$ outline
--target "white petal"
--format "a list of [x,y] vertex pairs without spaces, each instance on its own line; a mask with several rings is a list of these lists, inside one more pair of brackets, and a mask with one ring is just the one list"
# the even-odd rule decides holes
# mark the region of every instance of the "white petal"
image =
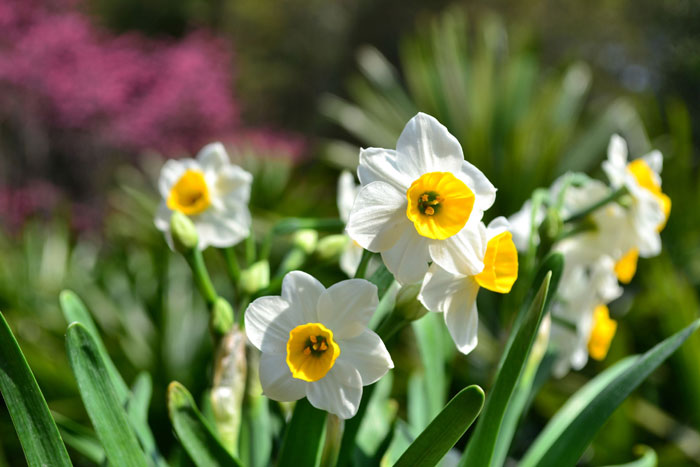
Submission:
[[215,172],[219,170],[223,167],[230,164],[230,161],[227,153],[222,143],[218,142],[211,143],[203,147],[196,156],[197,161],[200,163],[205,172]]
[[[476,302],[479,285],[470,277],[458,277],[452,276],[439,269],[428,275],[420,294],[423,304],[432,303],[436,304],[439,310],[443,312],[446,325],[455,344],[459,351],[466,354],[472,351],[477,343],[478,317]],[[440,288],[442,288],[442,297],[440,297]]]
[[444,313],[452,303],[454,296],[460,292],[465,286],[465,281],[468,276],[453,274],[443,269],[435,263],[433,263],[424,277],[418,297],[418,299],[429,311]]
[[402,192],[406,191],[414,179],[409,174],[402,172],[398,169],[397,153],[393,150],[378,148],[367,148],[360,151],[358,171],[358,177],[363,186],[375,181],[382,181],[390,184]]
[[402,230],[408,228],[415,229],[405,214],[407,201],[406,196],[398,191],[392,186],[384,182],[377,181],[364,186],[359,192],[350,215],[346,228],[348,235],[362,247],[374,252],[380,252],[391,248],[398,240]]
[[355,182],[355,178],[351,172],[344,170],[339,177],[337,189],[337,206],[341,220],[347,223],[350,213],[359,189]]
[[267,353],[263,353],[260,358],[259,376],[264,395],[273,400],[287,402],[299,400],[306,395],[306,389],[307,383],[302,380],[294,378],[286,362],[285,354]]
[[201,214],[193,218],[199,237],[199,242],[198,246],[200,250],[204,250],[210,246],[221,248],[229,247],[237,244],[249,235],[251,221],[250,214],[246,207],[239,207],[231,209],[224,208],[220,211],[212,207]]
[[454,274],[471,275],[475,275],[481,272],[484,267],[483,259],[485,254],[487,244],[486,235],[486,229],[482,222],[474,222],[470,219],[466,226],[458,233],[444,240],[434,240],[430,242],[429,252],[433,261],[448,271]]
[[170,219],[172,215],[173,211],[167,207],[166,201],[162,201],[159,205],[154,219],[154,223],[158,230],[165,232],[170,229]]
[[357,412],[362,394],[362,380],[358,370],[342,360],[336,360],[333,367],[324,378],[307,385],[307,398],[314,407],[334,414],[344,419],[351,418]]
[[499,216],[491,221],[488,225],[486,229],[486,237],[487,241],[496,236],[502,233],[510,230],[510,224],[506,218],[502,216]]
[[397,164],[400,172],[408,174],[412,181],[426,173],[439,171],[456,173],[460,171],[464,158],[461,146],[457,140],[446,128],[433,117],[423,113],[418,113],[406,125],[397,142],[397,151],[398,155]]
[[[657,175],[661,173],[663,168],[663,156],[661,152],[657,150],[655,150],[644,156],[643,155],[643,160],[646,162],[653,172]],[[655,180],[660,184],[660,179]]]
[[626,142],[621,136],[614,134],[611,138],[608,147],[608,159],[614,166],[621,167],[625,167],[627,163],[628,151]]
[[326,289],[319,281],[309,274],[302,271],[291,271],[283,279],[281,296],[294,307],[298,309],[304,323],[319,322],[319,317],[316,311],[320,298]]
[[301,317],[295,308],[279,296],[265,296],[257,299],[247,307],[245,314],[245,330],[248,338],[253,345],[264,353],[269,352],[286,354],[286,347],[290,331],[298,325],[303,324]]
[[253,177],[249,172],[236,165],[229,164],[222,167],[217,171],[215,180],[212,185],[216,196],[224,199],[227,204],[233,204],[247,208],[250,197],[251,188]]
[[390,369],[394,367],[391,357],[380,337],[376,333],[366,328],[362,333],[351,339],[339,342],[341,353],[338,359],[346,362],[358,370],[362,379],[362,385],[365,386],[373,383],[380,379]]
[[[350,277],[354,276],[360,263],[364,249],[348,238],[348,243],[341,255],[339,262],[340,268],[344,272]],[[367,277],[370,277],[368,272]]]
[[421,281],[428,269],[428,264],[429,256],[428,247],[429,243],[427,238],[421,236],[416,232],[415,227],[411,224],[408,228],[404,229],[399,239],[393,247],[381,253],[382,258],[388,270],[394,275],[396,280],[401,284],[408,284]]
[[462,181],[473,191],[475,198],[474,208],[478,210],[485,211],[489,209],[495,201],[497,189],[493,185],[479,169],[467,161],[463,161],[461,167],[461,171],[454,174]]
[[366,329],[371,318],[379,303],[377,286],[364,279],[350,279],[335,284],[327,289],[322,293],[318,302],[317,312],[320,322],[332,330],[336,339],[348,339],[359,335]]

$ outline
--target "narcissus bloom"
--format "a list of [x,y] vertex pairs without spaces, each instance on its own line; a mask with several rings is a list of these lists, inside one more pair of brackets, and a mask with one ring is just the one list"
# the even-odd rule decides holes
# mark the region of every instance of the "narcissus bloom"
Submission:
[[614,262],[610,257],[602,256],[591,266],[578,264],[566,265],[558,290],[558,297],[552,308],[552,318],[551,341],[558,351],[558,357],[553,368],[553,374],[557,377],[563,377],[571,368],[578,370],[584,367],[589,356],[600,361],[605,357],[616,330],[616,322],[609,317],[607,304],[622,295],[622,289],[618,284],[614,269]]
[[490,223],[486,228],[482,222],[479,227],[480,238],[478,254],[485,266],[480,273],[473,275],[452,274],[433,262],[426,275],[418,298],[428,310],[444,313],[444,319],[451,336],[460,352],[466,354],[473,350],[477,343],[478,314],[476,304],[477,293],[481,287],[500,293],[508,293],[517,278],[518,270],[518,262],[517,251],[508,228],[509,224],[505,218],[499,217]]
[[352,239],[364,248],[374,252],[380,252],[387,267],[401,284],[419,282],[428,270],[428,261],[433,261],[453,274],[475,274],[483,270],[483,263],[479,256],[474,242],[483,212],[494,203],[496,190],[480,170],[464,160],[462,149],[455,137],[433,117],[420,113],[409,121],[398,139],[396,150],[369,148],[361,151],[358,175],[362,186],[351,212],[346,230]]
[[661,191],[661,181],[660,174],[663,163],[663,157],[659,151],[654,151],[640,158],[627,162],[628,151],[624,139],[614,134],[610,141],[608,149],[608,159],[603,162],[603,168],[607,175],[613,188],[625,187],[629,195],[629,205],[625,208],[636,239],[635,243],[640,256],[645,257],[655,256],[660,252],[661,244],[659,233],[664,227],[671,209],[671,199]]
[[252,179],[252,174],[231,163],[222,143],[213,143],[204,147],[194,159],[168,160],[162,168],[159,181],[159,189],[162,199],[155,218],[155,226],[165,233],[169,246],[173,247],[170,229],[170,217],[174,211],[178,211],[190,217],[196,227],[199,238],[198,248],[204,251],[208,246],[225,247],[234,245],[249,235],[251,216],[248,208]]
[[382,377],[394,365],[384,344],[377,334],[366,327],[378,304],[377,287],[366,280],[352,279],[340,282],[327,289],[313,277],[301,271],[294,271],[287,274],[283,280],[281,296],[267,296],[256,299],[247,309],[245,315],[245,328],[250,342],[262,352],[259,371],[263,393],[271,399],[281,401],[294,401],[306,396],[313,406],[347,419],[355,415],[362,397],[362,387],[373,383]]

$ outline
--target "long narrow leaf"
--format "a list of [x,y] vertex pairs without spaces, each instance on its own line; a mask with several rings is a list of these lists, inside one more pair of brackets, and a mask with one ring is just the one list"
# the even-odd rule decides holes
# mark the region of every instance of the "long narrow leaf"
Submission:
[[319,463],[325,431],[326,412],[313,407],[305,397],[297,402],[292,417],[286,430],[277,466],[284,467],[315,466]]
[[[700,318],[677,333],[669,337],[630,363],[620,362],[616,366],[624,364],[630,367],[618,374],[603,387],[597,378],[583,388],[570,399],[562,409],[564,415],[556,415],[528,451],[520,464],[522,467],[574,465],[578,460],[596,433],[614,411],[644,379],[671,355],[700,325]],[[587,405],[582,404],[586,399],[591,400]]]
[[478,422],[474,433],[460,462],[460,466],[489,466],[492,460],[499,431],[508,403],[524,368],[542,318],[552,273],[548,272],[525,317],[509,349],[487,401],[483,413]]
[[137,439],[129,424],[126,413],[118,398],[111,380],[109,372],[96,343],[90,332],[81,323],[73,323],[68,328],[66,335],[66,342],[68,357],[79,387],[81,397],[97,434],[104,448],[107,458],[111,464],[122,466],[147,466],[146,458],[140,447]]
[[49,411],[47,404],[22,352],[3,315],[0,312],[0,391],[4,399],[26,456],[27,462],[30,466],[71,466],[70,460],[55,423]]
[[178,438],[194,463],[199,467],[236,466],[240,466],[239,461],[228,452],[219,441],[211,428],[197,408],[191,395],[184,386],[177,382],[172,382],[168,388],[168,408],[171,421]]
[[473,385],[462,390],[453,398],[409,447],[399,459],[394,467],[423,466],[436,466],[445,455],[459,440],[480,413],[484,400],[483,390],[479,386]]

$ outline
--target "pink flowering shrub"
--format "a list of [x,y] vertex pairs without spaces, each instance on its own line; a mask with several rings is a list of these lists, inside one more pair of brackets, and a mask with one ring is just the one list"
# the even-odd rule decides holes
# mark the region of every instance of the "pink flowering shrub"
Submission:
[[36,112],[34,117],[53,129],[86,132],[109,147],[132,152],[148,149],[165,151],[184,150],[192,151],[205,142],[232,131],[238,123],[237,109],[231,91],[231,53],[222,42],[203,32],[193,33],[178,41],[157,41],[136,35],[113,36],[93,25],[88,17],[65,2],[57,9],[55,4],[33,0],[4,0],[0,8],[0,102],[13,102],[4,109]]

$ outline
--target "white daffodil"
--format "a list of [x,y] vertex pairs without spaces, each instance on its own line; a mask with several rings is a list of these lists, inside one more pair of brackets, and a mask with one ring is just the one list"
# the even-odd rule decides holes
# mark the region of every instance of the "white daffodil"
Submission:
[[640,158],[627,162],[628,150],[624,139],[617,135],[613,135],[608,146],[608,159],[603,162],[603,168],[607,175],[613,188],[625,187],[628,191],[630,202],[626,210],[635,240],[636,248],[640,256],[645,257],[655,256],[660,252],[661,244],[659,233],[664,227],[671,208],[671,199],[661,191],[661,182],[660,173],[662,169],[663,157],[659,151],[654,151]]
[[364,248],[374,252],[380,252],[387,267],[401,284],[419,282],[428,269],[430,259],[451,273],[468,275],[480,272],[483,268],[483,263],[477,254],[474,242],[478,240],[477,230],[484,211],[494,203],[496,190],[482,172],[464,159],[461,146],[454,136],[433,117],[420,112],[409,121],[398,139],[396,150],[373,148],[363,149],[360,153],[358,175],[362,186],[352,209],[346,229],[350,237]]
[[165,233],[169,246],[173,247],[170,229],[170,217],[174,211],[178,211],[190,217],[196,227],[199,238],[198,248],[204,251],[208,246],[221,247],[232,246],[248,236],[251,223],[251,216],[248,208],[252,179],[252,174],[231,163],[222,143],[213,143],[204,147],[194,159],[168,160],[160,172],[159,189],[162,199],[155,218],[155,226]]
[[394,365],[384,344],[377,334],[366,327],[378,304],[377,287],[366,280],[352,279],[340,282],[327,289],[313,277],[301,271],[294,271],[287,274],[283,280],[281,296],[267,296],[256,299],[247,309],[245,315],[245,328],[250,342],[262,352],[259,371],[263,393],[271,399],[281,401],[294,401],[306,396],[313,406],[337,415],[344,419],[351,418],[357,411],[362,395],[362,387],[373,383],[382,377]]
[[[343,171],[338,181],[338,186],[337,203],[340,219],[347,224],[353,204],[360,188],[355,182],[354,175],[348,171]],[[349,237],[348,242],[341,255],[340,260],[340,269],[349,276],[353,277],[361,260],[363,252],[363,248]]]
[[539,237],[538,228],[545,216],[545,208],[541,204],[536,211],[532,205],[532,201],[528,199],[519,211],[509,217],[508,221],[510,225],[510,230],[512,234],[513,241],[518,251],[523,252],[528,251],[531,235],[536,246],[539,242]]
[[556,377],[563,377],[571,368],[578,370],[584,367],[588,360],[589,354],[593,359],[602,360],[606,355],[616,329],[616,322],[610,319],[607,304],[621,295],[623,291],[618,284],[614,269],[614,262],[611,258],[603,256],[591,266],[576,264],[570,265],[565,262],[565,268],[558,290],[557,299],[552,308],[551,342],[558,352],[558,357],[554,365],[553,372]]
[[445,322],[452,338],[460,352],[466,354],[475,348],[477,341],[478,315],[476,304],[477,293],[481,287],[500,293],[508,293],[517,278],[518,270],[518,262],[517,251],[512,239],[507,219],[500,217],[491,222],[487,228],[482,222],[479,229],[481,240],[478,246],[478,256],[485,266],[480,273],[473,275],[452,274],[434,262],[425,276],[419,296],[419,300],[429,310],[443,313]]

